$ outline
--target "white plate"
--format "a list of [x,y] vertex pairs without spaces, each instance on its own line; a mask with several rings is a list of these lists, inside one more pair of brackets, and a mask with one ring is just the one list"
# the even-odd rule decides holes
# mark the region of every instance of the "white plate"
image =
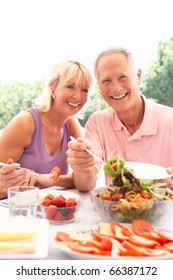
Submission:
[[[55,241],[55,246],[62,251],[68,254],[71,258],[71,259],[82,260],[105,260],[111,260],[116,259],[120,260],[125,259],[134,259],[132,260],[142,259],[146,260],[147,259],[173,259],[173,254],[167,255],[168,256],[152,257],[125,257],[117,256],[117,258],[114,258],[109,256],[97,255],[86,253],[81,253],[73,251],[71,249],[64,245],[59,243],[60,242]],[[83,226],[79,228],[77,228],[73,230],[66,231],[66,232],[72,234],[70,233],[77,234],[88,235],[92,232],[97,230],[98,226],[88,225],[87,226]]]
[[37,235],[35,242],[36,249],[35,253],[28,254],[6,253],[4,254],[0,253],[0,259],[42,259],[46,258],[48,254],[49,236],[49,224],[48,220],[44,219],[28,219],[10,218],[12,219],[9,218],[5,219],[0,219],[0,231],[8,230],[8,232],[14,232],[19,230],[22,232],[27,230],[32,230],[36,231]]
[[75,198],[78,202],[80,197],[78,194],[68,191],[64,190],[65,191],[50,189],[43,189],[39,191],[39,197],[41,200],[44,199],[45,196],[49,194],[51,194],[55,196],[56,197],[60,195],[61,195],[67,199],[70,198]]
[[135,177],[138,178],[145,180],[158,180],[171,178],[172,175],[168,174],[165,168],[160,166],[146,163],[136,162],[126,162],[125,166],[131,169],[133,169]]

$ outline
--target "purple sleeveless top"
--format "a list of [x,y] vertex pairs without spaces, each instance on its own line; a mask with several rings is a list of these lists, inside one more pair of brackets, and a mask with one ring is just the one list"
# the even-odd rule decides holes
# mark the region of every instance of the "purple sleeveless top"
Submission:
[[53,167],[57,166],[61,169],[61,174],[67,174],[68,172],[68,166],[66,154],[67,149],[67,145],[70,138],[68,124],[66,123],[63,128],[63,141],[61,149],[58,155],[50,155],[46,152],[43,139],[42,130],[42,126],[41,121],[40,114],[37,108],[30,108],[32,109],[27,109],[32,115],[34,120],[35,128],[31,141],[30,145],[24,150],[24,152],[18,162],[19,162],[22,167],[26,168],[31,169],[37,173],[50,173]]

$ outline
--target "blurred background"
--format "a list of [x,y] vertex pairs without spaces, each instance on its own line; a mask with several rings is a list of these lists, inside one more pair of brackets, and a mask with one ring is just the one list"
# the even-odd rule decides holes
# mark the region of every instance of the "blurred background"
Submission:
[[[0,0],[0,35],[1,39],[0,48],[0,131],[7,124],[12,117],[25,108],[39,105],[39,97],[41,96],[47,76],[55,65],[62,60],[71,59],[79,60],[87,66],[93,74],[93,68],[94,62],[97,56],[103,49],[113,46],[120,46],[125,47],[132,51],[136,58],[143,73],[143,79],[141,87],[142,93],[160,103],[173,106],[173,21],[171,0],[130,0],[121,1],[117,0],[97,0],[91,1],[79,0]],[[79,118],[80,122],[84,126],[90,114],[94,111],[99,110],[107,106],[100,97],[98,88],[94,82],[89,101],[84,110],[80,113]]]

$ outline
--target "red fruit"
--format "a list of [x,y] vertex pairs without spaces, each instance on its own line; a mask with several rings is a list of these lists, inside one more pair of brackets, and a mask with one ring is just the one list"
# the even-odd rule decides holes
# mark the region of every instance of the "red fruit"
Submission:
[[59,167],[55,166],[51,171],[50,173],[50,177],[53,181],[57,180],[61,172]]
[[49,206],[51,204],[52,200],[48,198],[44,198],[44,199],[41,204],[44,206]]
[[62,196],[57,196],[59,197],[55,197],[53,200],[53,204],[57,206],[57,207],[61,207],[65,206],[66,199]]
[[60,211],[57,211],[56,215],[55,215],[53,220],[58,221],[63,221],[64,219],[64,218]]
[[104,236],[101,241],[102,247],[103,245],[104,250],[111,251],[112,249],[112,243],[109,236]]
[[116,193],[111,195],[111,200],[116,201],[117,201],[123,197],[123,194],[119,193]]
[[66,200],[66,207],[70,207],[78,205],[77,204],[77,202],[75,198],[70,198]]
[[57,211],[57,207],[53,205],[50,205],[46,210],[46,217],[47,219],[51,219],[56,215]]
[[47,194],[44,198],[44,199],[48,199],[47,198],[51,200],[55,199],[54,198],[54,195],[53,195],[49,193],[50,194]]
[[68,212],[65,218],[67,219],[65,220],[70,220],[74,218],[74,213],[72,212]]
[[149,221],[140,219],[135,219],[137,220],[133,220],[132,223],[132,229],[134,233],[138,235],[143,236],[147,234],[149,234],[150,235],[153,231],[154,230],[152,225]]

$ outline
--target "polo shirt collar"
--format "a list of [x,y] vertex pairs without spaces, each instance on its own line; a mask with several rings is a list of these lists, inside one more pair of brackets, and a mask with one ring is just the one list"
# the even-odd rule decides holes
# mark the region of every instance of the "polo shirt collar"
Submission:
[[[157,133],[157,129],[158,125],[157,124],[156,109],[154,101],[151,101],[147,99],[146,98],[144,95],[140,94],[144,102],[145,109],[144,113],[144,117],[141,125],[139,129],[138,130],[138,134],[143,135],[154,135]],[[116,111],[112,109],[113,111],[113,123],[114,129],[117,131],[121,131],[119,130],[124,129],[124,125],[123,124],[117,116]]]

